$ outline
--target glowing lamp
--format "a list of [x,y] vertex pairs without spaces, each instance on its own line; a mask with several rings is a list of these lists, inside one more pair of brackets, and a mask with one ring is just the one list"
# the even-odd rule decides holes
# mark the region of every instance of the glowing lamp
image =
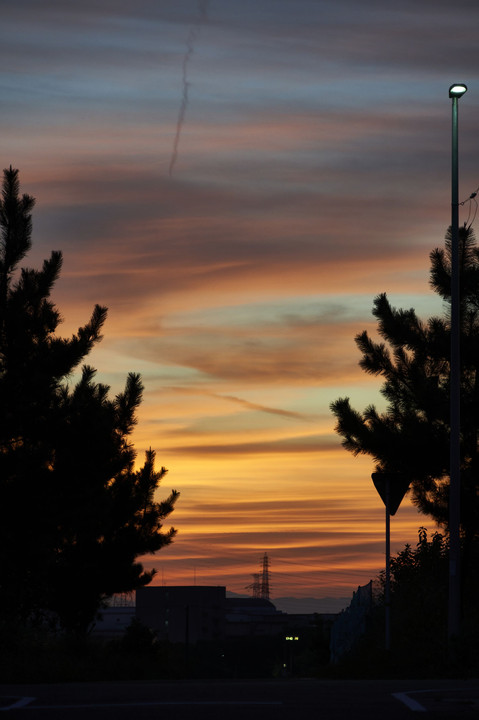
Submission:
[[454,83],[449,89],[449,97],[451,98],[455,98],[453,97],[459,98],[466,93],[467,89],[466,85],[462,83]]

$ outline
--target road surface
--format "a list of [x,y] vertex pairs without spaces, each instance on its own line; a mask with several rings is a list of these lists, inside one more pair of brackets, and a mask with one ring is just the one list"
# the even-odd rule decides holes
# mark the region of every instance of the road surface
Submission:
[[414,681],[370,680],[344,681],[286,679],[267,681],[211,681],[78,683],[34,685],[0,685],[0,717],[24,720],[131,720],[299,720],[404,720],[418,718],[448,720],[479,716],[479,681],[428,680]]

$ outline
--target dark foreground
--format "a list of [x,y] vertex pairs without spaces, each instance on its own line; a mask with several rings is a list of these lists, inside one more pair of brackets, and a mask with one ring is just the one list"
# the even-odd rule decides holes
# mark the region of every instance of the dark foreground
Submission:
[[296,720],[344,720],[349,717],[358,720],[398,720],[417,717],[448,719],[477,717],[479,713],[479,681],[443,680],[399,681],[390,680],[368,681],[275,680],[271,681],[234,681],[114,683],[85,683],[30,685],[0,685],[0,710],[6,717],[36,720],[45,719],[100,720],[150,720],[166,717],[170,720]]

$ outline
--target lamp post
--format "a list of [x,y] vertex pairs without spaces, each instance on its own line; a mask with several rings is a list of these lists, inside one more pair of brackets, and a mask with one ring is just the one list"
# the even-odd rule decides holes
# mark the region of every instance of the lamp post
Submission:
[[467,90],[467,85],[457,82],[449,88],[449,96],[452,100],[452,154],[451,177],[451,322],[450,371],[450,477],[449,500],[449,590],[448,635],[450,639],[459,636],[460,630],[461,599],[460,594],[460,496],[461,488],[460,457],[460,382],[461,378],[460,363],[460,285],[458,176],[458,100]]

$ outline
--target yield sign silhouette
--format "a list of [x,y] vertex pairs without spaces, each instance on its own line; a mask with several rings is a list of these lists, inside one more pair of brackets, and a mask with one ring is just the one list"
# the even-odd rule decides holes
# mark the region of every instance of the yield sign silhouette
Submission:
[[399,473],[390,473],[376,472],[371,475],[375,487],[381,498],[388,509],[390,515],[394,515],[398,509],[404,496],[409,488],[410,480],[405,476]]

